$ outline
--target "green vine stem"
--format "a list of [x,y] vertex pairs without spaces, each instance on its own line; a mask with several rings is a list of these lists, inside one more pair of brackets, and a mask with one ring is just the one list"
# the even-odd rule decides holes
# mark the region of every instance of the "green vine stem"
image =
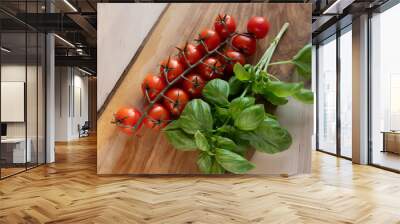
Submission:
[[[202,63],[204,63],[203,61],[213,54],[215,53],[222,54],[222,53],[218,51],[227,44],[231,44],[231,38],[237,33],[234,33],[227,37],[225,41],[221,43],[214,49],[210,51],[207,48],[207,47],[203,41],[200,41],[206,51],[205,55],[198,61],[196,63],[192,64],[187,63],[190,66],[184,70],[178,77],[173,80],[169,82],[167,81],[167,85],[152,101],[151,99],[150,101],[146,90],[146,98],[148,99],[149,103],[144,110],[143,114],[140,117],[137,122],[133,127],[132,129],[136,130],[147,116],[148,112],[156,102],[157,102],[163,97],[165,97],[165,93],[176,83],[180,81],[182,79],[186,78],[185,76],[197,66]],[[187,61],[187,60],[184,54],[183,55],[185,58],[186,63]]]
[[286,64],[290,64],[293,62],[291,60],[287,60],[285,61],[280,61],[271,63],[268,65],[279,65]]
[[282,37],[287,30],[289,26],[289,23],[285,23],[278,34],[273,40],[270,45],[270,46],[266,51],[255,67],[257,68],[256,70],[256,74],[257,73],[261,71],[267,71],[269,64],[277,46]]

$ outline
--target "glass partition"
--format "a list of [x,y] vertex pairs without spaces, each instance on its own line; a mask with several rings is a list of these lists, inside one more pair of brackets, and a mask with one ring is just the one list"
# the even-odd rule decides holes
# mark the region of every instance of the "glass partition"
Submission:
[[26,86],[27,71],[26,60],[27,62],[26,32],[15,32],[13,33],[2,33],[1,36],[1,85],[1,104],[0,108],[1,112],[2,138],[1,136],[1,173],[2,177],[6,177],[22,171],[26,170],[26,163],[31,161],[31,151],[26,149],[30,147],[27,143],[26,107],[26,96],[27,84]]
[[336,76],[337,78],[336,69],[336,36],[334,36],[318,46],[318,84],[317,88],[318,94],[318,119],[317,148],[320,150],[336,154],[336,90]]
[[370,102],[371,106],[370,117],[370,133],[372,142],[370,155],[372,164],[400,171],[400,102],[399,98],[400,94],[400,70],[398,56],[400,49],[399,38],[400,40],[400,33],[392,27],[397,27],[400,20],[400,5],[397,5],[382,13],[374,15],[371,19],[371,32],[372,36],[371,51],[371,95]]
[[[0,177],[1,179],[37,166],[41,164],[45,163],[45,150],[46,146],[45,141],[45,104],[46,84],[45,66],[46,54],[45,49],[46,41],[45,34],[5,14],[0,12],[0,20],[8,20],[6,24],[0,21],[0,39],[1,55],[0,60],[1,102],[0,109],[1,133],[0,156]],[[30,13],[43,12],[44,1],[18,2],[18,13],[28,12]]]

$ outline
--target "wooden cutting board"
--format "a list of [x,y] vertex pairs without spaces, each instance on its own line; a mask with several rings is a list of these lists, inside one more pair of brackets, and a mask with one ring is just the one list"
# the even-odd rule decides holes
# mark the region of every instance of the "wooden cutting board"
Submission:
[[[257,42],[257,53],[248,62],[254,62],[258,60],[285,22],[289,22],[290,26],[276,51],[273,61],[290,58],[307,43],[311,42],[311,4],[304,4],[238,3],[186,4],[177,3],[169,4],[157,23],[147,38],[141,50],[128,66],[124,75],[109,100],[98,120],[97,144],[98,148],[97,163],[98,174],[200,174],[196,166],[197,152],[179,152],[169,145],[162,133],[143,128],[139,136],[128,136],[122,133],[112,124],[113,114],[119,107],[130,106],[142,108],[144,101],[140,85],[146,73],[157,73],[160,61],[176,53],[174,48],[194,39],[202,28],[213,28],[213,22],[218,13],[228,13],[236,19],[237,31],[246,33],[246,23],[251,16],[256,15],[267,17],[272,25],[268,37]],[[293,66],[280,66],[272,68],[271,72],[278,75],[283,80],[297,80],[293,75]],[[133,30],[141,21],[131,21]],[[298,154],[294,154],[297,158],[292,159],[301,159]]]

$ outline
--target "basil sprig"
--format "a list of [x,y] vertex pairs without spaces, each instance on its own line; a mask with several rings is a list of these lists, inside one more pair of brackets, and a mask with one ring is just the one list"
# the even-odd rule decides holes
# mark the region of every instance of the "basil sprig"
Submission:
[[269,47],[256,65],[245,64],[247,65],[235,64],[233,70],[235,75],[228,82],[221,79],[215,79],[207,83],[202,92],[204,99],[193,99],[186,106],[179,119],[170,123],[164,130],[168,141],[178,150],[199,150],[197,164],[200,171],[206,174],[222,174],[226,172],[237,174],[246,173],[256,166],[245,158],[248,149],[253,148],[258,151],[271,154],[280,152],[289,148],[292,143],[292,138],[290,134],[285,128],[281,127],[276,117],[266,112],[263,104],[257,104],[256,99],[262,98],[272,104],[277,106],[286,104],[291,96],[302,103],[313,104],[313,92],[305,88],[303,82],[288,83],[280,80],[268,72],[268,67],[272,65],[289,64],[294,65],[296,73],[307,80],[311,75],[311,45],[307,45],[303,48],[290,60],[270,63],[275,50],[278,44],[288,27],[286,22]]
[[273,124],[269,124],[272,116],[265,112],[263,104],[255,104],[255,98],[251,97],[243,96],[229,100],[229,83],[220,79],[215,79],[207,83],[203,90],[204,99],[195,99],[190,101],[186,106],[179,119],[169,124],[164,130],[167,138],[172,145],[178,150],[182,150],[186,151],[195,148],[200,151],[197,162],[198,167],[203,173],[210,174],[221,174],[227,171],[232,173],[239,174],[245,173],[254,168],[255,166],[245,158],[246,151],[252,147],[262,152],[274,153],[282,151],[288,148],[291,143],[291,137],[287,130],[281,127],[278,122],[274,120]]

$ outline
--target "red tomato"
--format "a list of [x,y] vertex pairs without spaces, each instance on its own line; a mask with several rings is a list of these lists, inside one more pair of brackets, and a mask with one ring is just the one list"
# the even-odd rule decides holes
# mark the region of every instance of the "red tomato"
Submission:
[[166,109],[173,115],[178,116],[182,112],[190,98],[189,99],[189,95],[186,92],[181,89],[177,88],[172,88],[166,92],[165,97],[163,101],[163,103]]
[[241,63],[239,64],[244,65],[246,61],[245,58],[245,57],[242,53],[235,51],[231,49],[228,49],[225,53],[225,55],[231,60],[227,60],[226,66],[225,69],[225,73],[229,75],[231,75],[233,72],[233,66],[237,63]]
[[[188,62],[189,64],[190,65],[194,64],[197,62],[203,57],[203,55],[202,51],[192,44],[186,44],[184,48],[183,49],[179,49],[179,60],[182,65],[187,65]],[[186,56],[186,60],[185,58]]]
[[183,66],[179,61],[174,58],[169,57],[166,61],[165,59],[161,64],[160,69],[160,74],[170,82],[177,78],[180,74],[182,74],[184,70]]
[[[135,108],[129,107],[123,107],[118,110],[114,115],[115,121],[118,126],[119,129],[125,133],[129,135],[131,135],[135,132],[134,127],[138,121],[141,116],[141,112]],[[137,130],[140,129],[141,125],[140,123],[137,129]]]
[[237,34],[239,35],[235,35],[232,40],[232,45],[238,50],[243,53],[247,55],[251,55],[255,53],[256,49],[256,39],[253,37],[248,35],[242,34]]
[[201,97],[203,87],[204,87],[206,83],[204,79],[199,75],[197,74],[189,74],[183,82],[183,89],[191,95],[191,97],[196,98]]
[[154,104],[149,111],[148,110],[147,116],[144,120],[144,122],[145,126],[152,129],[159,130],[167,125],[170,119],[170,114],[162,105],[158,104]]
[[235,32],[236,28],[236,24],[234,18],[227,14],[221,14],[219,15],[218,15],[214,23],[214,27],[216,31],[222,39],[226,39],[229,35]]
[[221,39],[219,35],[214,30],[208,29],[204,29],[199,35],[199,37],[197,41],[200,42],[198,46],[201,51],[202,52],[206,52],[205,48],[204,47],[201,43],[202,41],[206,46],[208,51],[212,51],[213,50],[221,43]]
[[267,19],[263,17],[257,16],[252,16],[248,22],[247,27],[247,31],[252,34],[258,39],[264,38],[268,33],[270,28],[270,25]]
[[210,58],[205,59],[203,63],[201,63],[198,67],[198,71],[202,77],[206,80],[209,80],[221,77],[223,76],[224,67],[220,61],[220,60],[217,59],[213,57],[208,57]]
[[151,101],[152,100],[166,87],[166,84],[163,78],[159,76],[151,75],[153,74],[148,74],[145,78],[142,84],[142,88],[143,94],[146,98],[146,91],[149,97]]

